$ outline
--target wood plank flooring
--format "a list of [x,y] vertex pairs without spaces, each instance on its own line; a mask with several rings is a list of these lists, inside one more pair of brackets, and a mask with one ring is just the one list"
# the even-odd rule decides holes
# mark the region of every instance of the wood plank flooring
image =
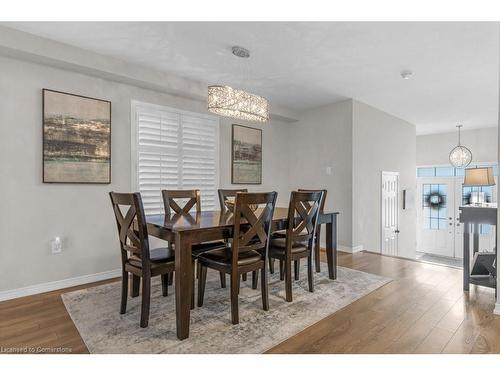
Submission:
[[[500,317],[492,314],[494,306],[494,290],[473,286],[469,293],[462,293],[462,270],[364,252],[355,254],[339,253],[339,265],[392,278],[393,281],[285,341],[272,349],[267,353],[500,353]],[[21,298],[0,303],[0,347],[4,351],[14,347],[50,352],[59,350],[74,353],[88,353],[87,349],[64,307],[59,294],[69,291],[109,282],[97,283]]]

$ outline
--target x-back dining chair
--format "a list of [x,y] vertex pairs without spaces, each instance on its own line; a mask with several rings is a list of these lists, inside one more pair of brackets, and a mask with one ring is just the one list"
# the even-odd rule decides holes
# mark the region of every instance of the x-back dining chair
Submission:
[[[315,237],[314,242],[314,253],[315,271],[319,273],[321,269],[320,264],[320,247],[321,229],[321,225],[317,225]],[[322,191],[323,193],[322,199],[320,204],[319,213],[322,214],[324,210],[327,194],[327,190],[325,189],[318,190],[314,189],[298,189],[299,192],[308,191],[314,192],[318,191]]]
[[[261,271],[261,289],[263,308],[266,312],[269,308],[267,270],[267,261],[270,232],[277,195],[276,191],[266,193],[237,193],[234,208],[234,218],[233,241],[225,248],[205,252],[199,256],[198,260],[201,267],[201,273],[198,283],[198,306],[203,306],[207,267],[230,274],[231,294],[231,315],[233,324],[239,324],[238,296],[240,285],[240,275],[244,273]],[[254,213],[252,205],[262,205],[265,207],[257,209]]]
[[109,192],[114,212],[118,230],[120,244],[122,265],[122,288],[120,314],[124,314],[126,310],[129,278],[129,272],[132,276],[132,287],[131,296],[136,298],[139,294],[139,282],[142,277],[142,293],[140,327],[147,327],[149,318],[151,287],[151,278],[155,276],[161,276],[163,297],[168,295],[168,275],[175,270],[174,252],[168,248],[161,248],[149,249],[148,234],[144,210],[140,193],[123,193]]
[[[226,201],[230,198],[235,198],[237,193],[242,192],[248,192],[248,189],[242,189],[218,189],[218,193],[220,208],[222,214],[228,212],[228,208],[226,205]],[[247,274],[245,273],[246,274],[242,274],[242,280],[245,281],[247,280]],[[257,275],[253,281],[254,286],[257,282]]]
[[312,249],[316,231],[321,202],[323,195],[323,191],[292,191],[291,194],[288,213],[287,227],[285,233],[285,237],[275,236],[271,239],[269,250],[269,257],[280,261],[280,280],[285,279],[286,295],[286,301],[292,301],[292,281],[291,272],[292,262],[295,262],[295,278],[298,279],[298,272],[299,260],[302,258],[307,258],[309,291],[314,292],[312,261]]
[[[201,195],[199,190],[162,190],[162,194],[164,206],[165,215],[171,216],[173,213],[182,214],[188,214],[194,206],[197,212],[201,212]],[[181,207],[179,204],[182,200],[186,200]]]
[[[188,215],[193,208],[193,206],[198,214],[201,210],[201,195],[199,190],[162,190],[162,196],[163,198],[165,215],[169,216],[173,214]],[[225,246],[225,242],[221,241],[213,241],[192,245],[193,263],[199,255],[205,251]],[[220,277],[221,287],[225,288],[226,286],[225,274],[221,272]],[[168,244],[172,250],[174,244]],[[196,274],[199,276],[199,269]],[[170,282],[173,278],[170,275]]]
[[[321,272],[320,251],[321,226],[317,225],[315,238],[314,241],[314,254],[315,272]],[[323,213],[327,195],[327,190],[325,189],[317,190],[319,189],[298,189],[299,192],[313,192],[322,191],[323,195],[322,200],[320,204],[320,214]],[[300,260],[294,261],[295,269],[295,279],[298,280],[298,276],[300,265]],[[273,233],[273,236],[278,237],[286,237],[286,230],[280,230]],[[274,263],[271,257],[270,259],[270,265],[271,273],[275,272],[274,271]]]
[[248,189],[218,189],[218,193],[220,208],[221,212],[224,212],[228,210],[228,209],[225,203],[228,198],[235,198],[237,193],[240,192],[248,192]]

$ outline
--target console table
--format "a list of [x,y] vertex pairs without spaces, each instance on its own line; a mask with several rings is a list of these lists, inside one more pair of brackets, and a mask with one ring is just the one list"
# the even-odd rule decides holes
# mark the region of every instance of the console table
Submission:
[[[495,232],[496,234],[497,216],[497,210],[496,205],[478,206],[469,205],[460,207],[460,221],[463,225],[463,291],[469,291],[469,284],[479,285],[494,288],[496,289],[496,275],[484,276],[479,276],[471,275],[470,253],[470,234],[473,234],[472,246],[474,255],[479,252],[479,224],[489,224],[495,226]],[[497,240],[495,234],[495,259],[496,257],[496,248]]]

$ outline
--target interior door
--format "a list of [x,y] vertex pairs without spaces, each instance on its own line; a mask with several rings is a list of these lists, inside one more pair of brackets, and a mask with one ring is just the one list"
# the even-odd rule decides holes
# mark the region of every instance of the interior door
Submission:
[[455,245],[454,241],[456,224],[455,223],[455,177],[435,177],[433,178],[419,178],[417,184],[417,201],[419,206],[417,210],[417,251],[421,252],[430,253],[443,256],[454,257],[455,253]]
[[382,172],[381,206],[381,250],[382,254],[393,255],[398,255],[399,211],[399,172]]

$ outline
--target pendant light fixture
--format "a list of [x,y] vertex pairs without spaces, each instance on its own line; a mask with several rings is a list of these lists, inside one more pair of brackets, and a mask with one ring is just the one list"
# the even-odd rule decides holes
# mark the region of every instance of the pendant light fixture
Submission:
[[[269,119],[269,104],[268,100],[260,96],[239,89],[235,89],[229,86],[219,85],[208,86],[208,97],[207,102],[209,111],[224,116],[243,120],[261,122],[267,122]],[[231,48],[234,56],[245,59],[250,57],[250,53],[246,48],[235,46]]]
[[457,125],[458,131],[458,145],[452,149],[449,155],[449,159],[451,164],[456,168],[465,168],[471,163],[472,159],[472,152],[466,147],[461,145],[460,131],[463,125]]

